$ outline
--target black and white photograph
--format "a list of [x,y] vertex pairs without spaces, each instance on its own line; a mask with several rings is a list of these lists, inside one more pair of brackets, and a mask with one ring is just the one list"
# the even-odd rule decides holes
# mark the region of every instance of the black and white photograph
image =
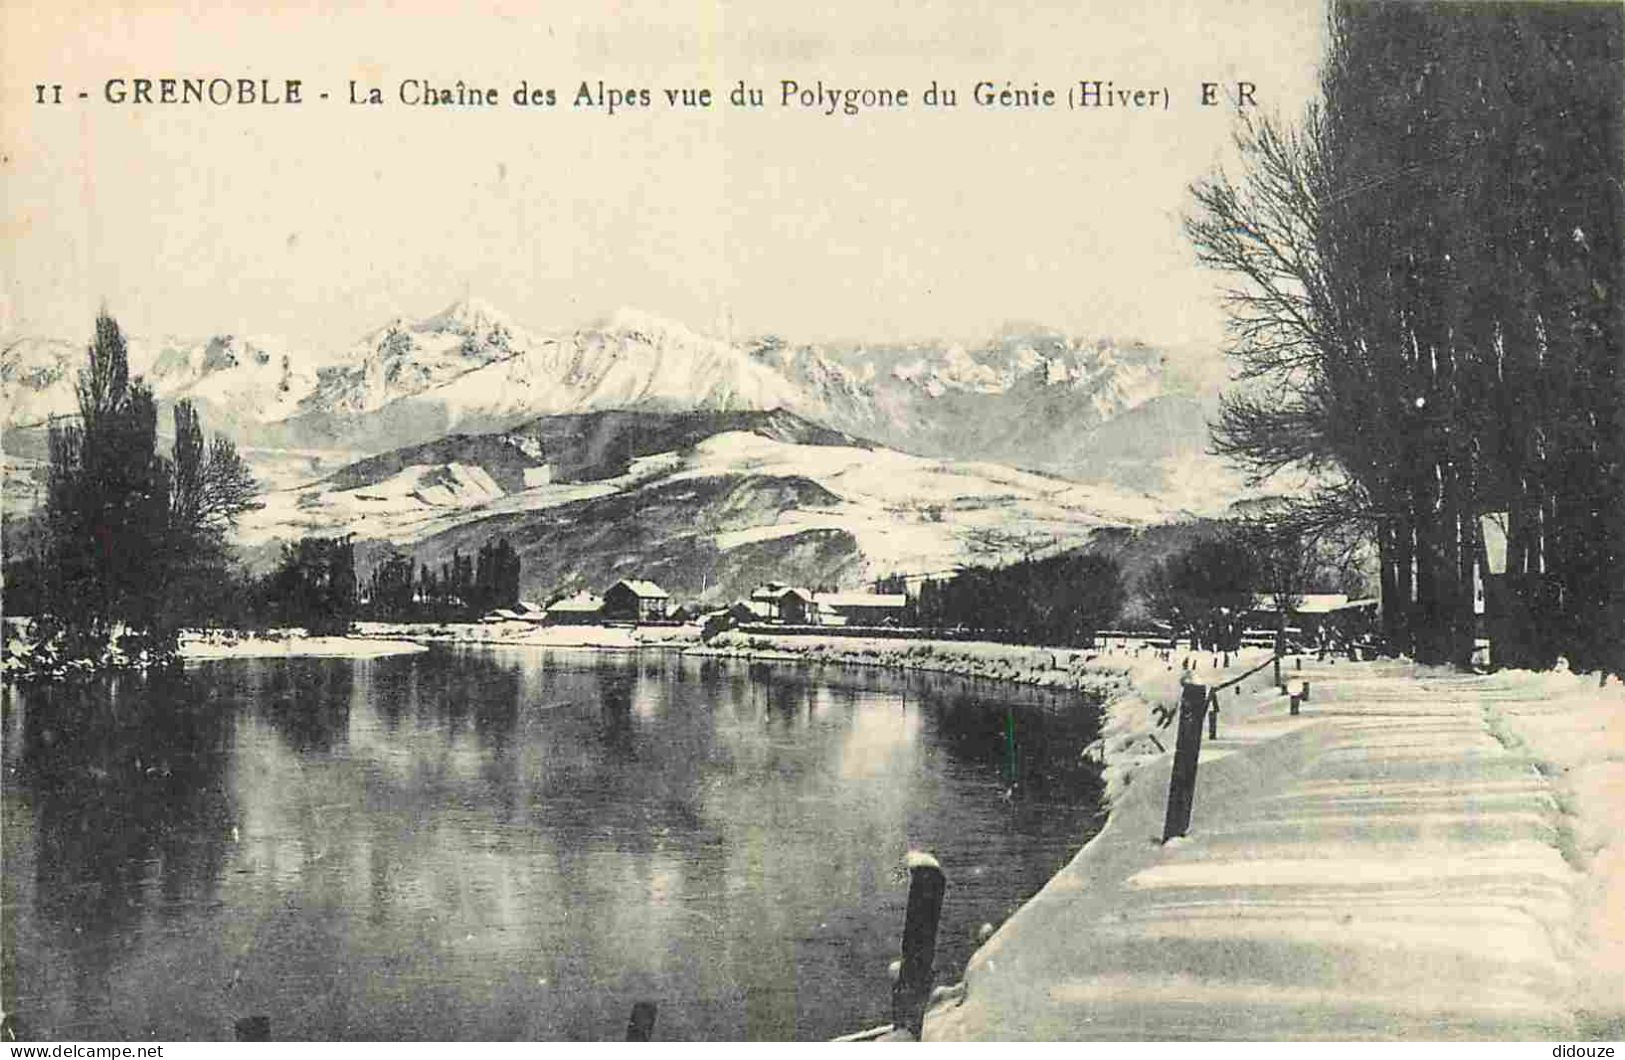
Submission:
[[1625,4],[1336,0],[628,2],[0,0],[0,1045],[9,1057],[184,1057],[189,1043],[833,1042],[1410,1043],[1523,1043],[1528,1056],[1611,1057],[1625,1037]]

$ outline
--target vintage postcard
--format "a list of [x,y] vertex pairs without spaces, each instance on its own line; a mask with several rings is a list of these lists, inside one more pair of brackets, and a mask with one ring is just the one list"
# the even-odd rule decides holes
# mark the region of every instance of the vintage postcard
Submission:
[[191,0],[0,0],[0,421],[4,655],[0,713],[0,1035],[13,1057],[40,1043],[122,1043],[133,1058],[199,1041],[1541,1041],[1558,1056],[1605,1056],[1625,1031],[1625,224],[1625,7],[1600,3],[1377,3],[1342,0],[960,3],[208,3]]

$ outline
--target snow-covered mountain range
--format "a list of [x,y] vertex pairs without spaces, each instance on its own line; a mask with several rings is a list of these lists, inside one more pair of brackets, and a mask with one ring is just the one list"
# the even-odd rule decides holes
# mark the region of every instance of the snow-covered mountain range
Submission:
[[[314,395],[318,382],[317,358],[279,339],[225,335],[203,339],[127,337],[131,374],[143,376],[163,402],[192,398],[213,427],[250,443],[263,427],[291,417]],[[0,338],[0,398],[4,404],[4,426],[8,433],[42,427],[53,417],[76,415],[75,383],[86,360],[86,343],[24,336]]]
[[[464,299],[423,320],[393,320],[337,351],[311,351],[269,338],[223,335],[199,341],[130,337],[132,371],[147,376],[161,400],[193,399],[210,428],[228,433],[244,447],[373,453],[434,440],[449,433],[493,432],[534,417],[620,408],[738,410],[784,408],[828,427],[922,455],[998,462],[1158,491],[1174,466],[1199,457],[1214,389],[1152,346],[1080,338],[1037,327],[1012,328],[982,344],[794,344],[772,337],[730,342],[648,314],[625,309],[592,326],[554,333],[530,329],[478,299]],[[74,409],[73,385],[83,346],[55,339],[0,339],[0,387],[9,431],[27,430]],[[1094,435],[1106,425],[1148,405],[1163,409],[1140,431],[1119,429],[1106,447]]]
[[[530,590],[548,592],[618,573],[659,574],[676,587],[710,596],[757,578],[829,583],[1011,558],[1080,543],[1102,525],[1139,525],[1223,509],[1240,491],[1236,477],[1203,453],[1217,386],[1153,347],[1015,326],[981,343],[794,344],[772,336],[732,341],[627,310],[589,327],[551,333],[527,328],[486,303],[466,298],[423,320],[393,320],[338,351],[309,350],[267,337],[231,335],[200,340],[129,338],[132,372],[146,377],[163,403],[191,398],[209,430],[234,437],[262,480],[264,506],[243,518],[238,537],[259,566],[300,534],[355,533],[368,549],[400,546],[432,555],[504,532],[522,549]],[[71,415],[83,344],[20,337],[0,340],[7,507],[15,511],[41,474],[44,427],[52,416]]]

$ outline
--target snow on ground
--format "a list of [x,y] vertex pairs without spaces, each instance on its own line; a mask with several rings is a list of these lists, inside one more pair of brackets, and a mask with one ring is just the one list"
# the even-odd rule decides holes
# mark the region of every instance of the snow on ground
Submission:
[[346,449],[303,449],[238,446],[239,453],[248,464],[263,495],[312,484],[335,471],[366,456],[366,452]]
[[719,535],[717,542],[722,549],[817,529],[840,529],[852,533],[873,570],[940,569],[1032,550],[1036,546],[1080,545],[1100,525],[1133,525],[1155,521],[1168,515],[1155,499],[1107,487],[1084,485],[999,465],[923,458],[885,449],[790,444],[746,432],[727,432],[711,437],[696,447],[672,479],[738,474],[807,477],[841,498],[842,504],[825,509],[800,508],[786,511],[773,523]]
[[[360,636],[409,639],[426,644],[500,644],[524,647],[609,647],[628,649],[658,642],[659,637],[646,636],[651,628],[631,628],[627,626],[540,626],[523,620],[510,623],[357,623],[356,630]],[[699,638],[699,629],[692,629],[691,637]]]
[[368,625],[330,648],[345,655],[410,638],[464,643],[632,648],[664,643],[699,654],[826,661],[922,669],[1105,694],[1102,738],[1079,752],[1105,761],[1111,814],[1107,826],[972,958],[963,983],[944,992],[926,1024],[929,1037],[1024,1039],[1618,1039],[1625,1019],[1625,686],[1568,673],[1467,675],[1402,662],[1288,661],[1282,677],[1310,687],[1300,715],[1292,717],[1268,665],[1219,694],[1219,737],[1204,743],[1190,835],[1159,843],[1175,732],[1160,720],[1177,701],[1184,672],[1209,685],[1239,676],[1269,657],[1259,650],[1227,659],[1112,640],[1091,651],[984,643],[726,633],[699,647],[696,628],[549,627],[501,623],[436,627]]
[[734,473],[809,477],[846,499],[884,501],[899,509],[937,505],[971,507],[1016,500],[1043,501],[1056,513],[1082,512],[1132,522],[1146,521],[1166,514],[1154,498],[1103,486],[1085,485],[993,463],[924,458],[888,449],[793,444],[742,431],[718,433],[697,445],[679,478]]
[[[1310,681],[1311,697],[1293,718],[1266,671],[1220,696],[1219,738],[1203,749],[1190,835],[1160,844],[1171,754],[1146,756],[1117,782],[1108,826],[972,958],[963,983],[931,1013],[925,1032],[935,1038],[1056,1039],[1555,1039],[1620,1035],[1623,977],[1618,825],[1625,818],[1622,689],[1567,675],[1462,675],[1400,663],[1306,663],[1284,676]],[[1106,759],[1147,742],[1120,700],[1111,704]],[[1155,700],[1166,678],[1141,658],[1133,699]]]
[[1625,1038],[1625,687],[1615,680],[1602,685],[1589,675],[1516,671],[1495,675],[1492,691],[1486,693],[1484,709],[1490,729],[1514,751],[1528,757],[1548,782],[1563,813],[1558,835],[1569,863],[1586,874],[1583,896],[1581,1006],[1590,1014],[1588,1020],[1604,1038]]
[[464,464],[411,465],[380,483],[340,491],[323,482],[260,495],[261,508],[243,514],[236,529],[236,540],[245,547],[312,534],[354,533],[363,538],[408,544],[475,519],[519,512],[545,510],[630,489],[658,478],[681,464],[680,453],[664,453],[633,460],[623,476],[586,483],[541,483],[516,493],[505,493],[483,468]]
[[187,661],[222,659],[316,657],[366,658],[398,654],[409,654],[426,650],[422,644],[404,640],[377,639],[360,636],[308,636],[297,630],[264,635],[245,635],[212,631],[185,635],[182,639],[180,656]]

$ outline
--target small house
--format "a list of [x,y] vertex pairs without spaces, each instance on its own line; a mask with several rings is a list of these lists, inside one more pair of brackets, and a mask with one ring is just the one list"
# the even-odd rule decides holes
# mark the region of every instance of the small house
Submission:
[[548,624],[561,625],[595,624],[603,618],[604,601],[601,597],[582,591],[568,597],[557,600],[546,608],[546,620]]
[[741,599],[734,602],[724,613],[736,624],[754,624],[771,620],[774,614],[773,608],[767,603],[762,601]]
[[750,604],[766,607],[768,619],[795,625],[815,624],[818,619],[814,595],[808,590],[770,581],[756,589],[751,593]]
[[639,622],[664,620],[667,616],[670,605],[669,593],[656,584],[647,580],[622,579],[605,591],[603,599],[603,614],[606,619]]
[[833,616],[836,624],[861,626],[900,625],[903,620],[908,598],[903,594],[878,594],[854,592],[818,593],[816,603],[820,610]]
[[[1296,604],[1288,609],[1287,624],[1313,638],[1317,638],[1322,630],[1338,630],[1347,634],[1370,622],[1380,603],[1374,599],[1351,599],[1345,594],[1309,593],[1301,596]],[[1274,597],[1268,594],[1255,596],[1252,610],[1246,617],[1249,625],[1274,632],[1278,620]]]
[[788,587],[782,583],[772,582],[767,582],[753,590],[749,599],[752,603],[760,604],[767,608],[771,615],[776,615],[776,602],[778,598]]
[[813,593],[805,589],[790,587],[781,592],[776,602],[777,614],[780,621],[788,624],[799,625],[817,624],[817,616]]

